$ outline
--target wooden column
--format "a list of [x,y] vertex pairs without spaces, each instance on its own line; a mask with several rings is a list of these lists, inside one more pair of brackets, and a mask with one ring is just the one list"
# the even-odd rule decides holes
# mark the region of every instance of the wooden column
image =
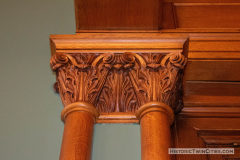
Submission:
[[[184,55],[183,47],[186,46],[188,36],[181,34],[143,33],[86,33],[74,35],[61,35],[51,36],[52,57],[50,61],[51,67],[56,73],[56,82],[54,86],[55,91],[59,93],[64,107],[62,118],[65,123],[65,127],[62,145],[60,160],[70,160],[74,159],[89,160],[91,156],[91,147],[94,121],[97,119],[97,123],[136,123],[140,121],[141,125],[142,143],[142,160],[169,160],[168,149],[170,146],[170,126],[174,118],[174,113],[179,113],[183,107],[183,88],[182,81],[183,71],[187,61]],[[97,116],[97,110],[100,114],[100,117]],[[137,111],[137,119],[135,114]],[[89,104],[83,103],[88,102]]]
[[98,116],[98,112],[90,103],[82,102],[76,102],[71,104],[64,108],[61,115],[62,121],[66,122],[65,123],[61,151],[60,156],[60,160],[91,160],[91,155],[93,136],[94,125]]
[[141,130],[141,160],[170,160],[171,156],[168,152],[168,148],[170,148],[171,140],[170,127],[173,122],[174,118],[174,114],[172,109],[167,105],[161,102],[160,102],[154,101],[156,102],[149,102],[140,107],[136,113],[137,118],[140,120]]

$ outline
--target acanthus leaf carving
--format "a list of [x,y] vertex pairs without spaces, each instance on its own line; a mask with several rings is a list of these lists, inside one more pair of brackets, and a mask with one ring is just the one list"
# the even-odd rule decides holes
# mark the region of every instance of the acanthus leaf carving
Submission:
[[182,107],[182,73],[187,60],[182,54],[177,52],[171,53],[138,53],[126,52],[124,53],[76,53],[72,54],[62,53],[57,53],[52,57],[50,62],[52,67],[57,73],[57,79],[58,89],[62,99],[64,106],[77,101],[85,101],[93,104],[97,108],[99,112],[107,113],[114,112],[134,112],[145,103],[151,101],[160,101],[166,103],[176,111],[174,112],[179,112]]

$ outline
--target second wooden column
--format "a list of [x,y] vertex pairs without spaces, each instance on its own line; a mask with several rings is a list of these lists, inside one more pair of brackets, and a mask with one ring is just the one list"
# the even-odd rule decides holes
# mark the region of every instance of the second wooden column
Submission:
[[170,127],[173,122],[174,118],[174,114],[172,109],[167,105],[163,103],[159,102],[149,102],[140,107],[136,114],[137,118],[140,120],[141,130],[141,160],[170,160],[172,155],[168,154],[168,150],[170,147],[171,142],[171,138]]

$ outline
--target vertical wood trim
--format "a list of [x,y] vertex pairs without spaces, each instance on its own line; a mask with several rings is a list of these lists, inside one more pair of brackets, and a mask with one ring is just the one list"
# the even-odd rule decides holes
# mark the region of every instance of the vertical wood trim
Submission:
[[163,0],[159,0],[159,4],[158,13],[159,16],[158,21],[158,30],[162,29],[163,17],[163,8],[164,10],[163,4],[164,6]]

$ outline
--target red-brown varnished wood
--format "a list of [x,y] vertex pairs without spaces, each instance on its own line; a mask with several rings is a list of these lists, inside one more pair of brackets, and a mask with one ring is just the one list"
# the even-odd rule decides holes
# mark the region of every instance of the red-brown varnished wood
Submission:
[[191,80],[200,81],[204,80],[219,81],[240,81],[240,75],[238,72],[240,69],[240,64],[239,66],[240,61],[238,60],[219,60],[221,61],[215,60],[189,60],[187,64],[185,73],[186,79],[187,80]]
[[89,104],[84,102],[79,102],[77,103],[73,103],[68,106],[63,110],[62,115],[62,119],[65,123],[64,131],[63,135],[61,151],[59,160],[91,160],[91,155],[93,136],[94,125],[97,117],[97,112],[95,108]]
[[240,107],[240,100],[239,96],[211,96],[193,95],[189,95],[184,97],[184,106],[189,107],[189,106],[204,107],[209,107],[207,106],[216,107],[231,107],[229,106],[236,107]]
[[191,59],[197,60],[197,59],[201,60],[205,59],[205,60],[209,59],[210,60],[240,60],[240,52],[238,51],[227,51],[217,52],[206,51],[202,52],[188,52],[188,58]]
[[186,85],[185,95],[195,95],[212,96],[240,96],[240,83],[238,82],[228,82],[210,81],[188,81],[187,80]]
[[164,102],[170,106],[177,114],[182,108],[182,94],[175,88],[182,88],[182,76],[181,74],[186,64],[187,60],[180,52],[164,53],[135,53],[131,52],[117,53],[107,52],[109,53],[76,53],[72,54],[64,53],[58,53],[53,56],[50,61],[51,66],[57,73],[57,81],[54,89],[60,94],[64,106],[67,106],[72,103],[85,101],[90,103],[97,108],[100,114],[119,112],[135,112],[143,104],[150,101],[159,101]]
[[229,129],[223,130],[213,130],[215,129],[205,130],[203,129],[198,131],[198,136],[202,138],[206,144],[206,145],[210,146],[211,145],[233,146],[239,144],[240,144],[240,130],[233,130]]
[[240,1],[238,0],[164,0],[164,2],[168,2],[181,3],[237,3]]
[[158,32],[165,33],[212,33],[210,34],[219,33],[239,33],[240,31],[240,29],[238,28],[178,28],[174,29],[163,29],[158,31]]
[[163,17],[162,22],[162,28],[165,29],[165,28],[168,29],[175,29],[176,27],[175,22],[176,24],[175,19],[176,21],[175,15],[175,11],[173,3],[163,3],[163,14],[162,19]]
[[162,15],[162,0],[140,0],[142,1],[136,0],[100,0],[102,1],[96,0],[75,0],[76,29],[79,30],[111,30],[115,29],[128,30],[158,30],[159,27],[161,27]]
[[228,51],[235,52],[240,51],[240,41],[238,40],[232,40],[232,42],[229,38],[229,40],[223,41],[213,41],[215,40],[211,41],[208,40],[204,41],[197,41],[199,42],[194,41],[190,41],[189,47],[189,51],[197,51],[195,52],[202,51],[208,51],[206,52],[213,51],[213,52],[220,51]]
[[[133,123],[137,122],[134,112],[140,107],[142,103],[154,100],[163,101],[170,106],[178,113],[182,107],[182,103],[176,103],[174,101],[180,102],[182,95],[174,88],[181,85],[182,80],[176,80],[182,78],[182,73],[187,60],[182,54],[187,56],[188,51],[188,34],[182,34],[143,33],[80,33],[75,35],[53,35],[50,37],[51,41],[52,54],[51,63],[52,68],[57,72],[58,82],[57,87],[65,106],[73,102],[83,100],[93,104],[99,110],[101,115],[96,123]],[[135,69],[140,68],[143,70],[137,72],[148,76],[146,82],[132,70],[135,65]],[[95,73],[95,77],[89,76],[93,69],[100,69]],[[104,72],[99,72],[101,67],[105,67]],[[160,83],[161,79],[164,79],[166,83]],[[106,97],[107,94],[111,95],[107,100]],[[142,87],[140,93],[138,87]],[[173,93],[167,91],[173,89]],[[160,84],[163,89],[159,89]],[[66,88],[72,88],[67,91]],[[88,80],[85,78],[93,78]],[[156,71],[160,69],[159,73]],[[71,81],[76,83],[69,83]],[[90,92],[88,88],[92,89]],[[173,96],[166,96],[170,94]],[[110,87],[110,89],[105,89]],[[142,92],[147,92],[146,94]]]
[[141,159],[144,160],[171,160],[172,155],[168,154],[168,150],[171,146],[171,137],[170,126],[174,120],[174,116],[173,112],[171,108],[165,104],[158,102],[150,102],[145,104],[138,110],[136,114],[139,120],[140,120],[141,130]]
[[230,102],[229,106],[220,106],[216,107],[216,105],[212,107],[211,105],[201,107],[197,106],[193,106],[187,107],[189,106],[184,107],[181,113],[179,113],[179,116],[186,117],[193,117],[210,118],[208,117],[215,118],[223,118],[221,117],[230,118],[240,118],[240,107],[232,107]]
[[240,154],[237,142],[239,142],[239,118],[184,118],[179,115],[176,119],[174,127],[175,139],[175,147],[178,148],[235,148],[235,155],[221,155],[217,156],[213,155],[203,155],[191,154],[189,155],[185,154],[181,155],[177,155],[177,160],[190,160],[194,159],[199,160],[209,160],[211,156],[211,160],[220,160],[224,157],[235,158],[239,158]]
[[82,33],[74,35],[50,35],[51,46],[52,56],[59,50],[116,50],[141,50],[145,49],[150,50],[154,50],[158,49],[165,50],[182,50],[184,45],[188,38],[188,34],[172,34],[150,33]]
[[[94,0],[75,0],[76,25],[77,35],[56,35],[50,36],[51,51],[53,58],[51,65],[57,72],[59,82],[58,89],[61,93],[64,105],[68,108],[68,104],[76,101],[94,98],[90,101],[102,114],[97,118],[97,111],[93,109],[74,107],[68,110],[64,109],[62,117],[65,122],[65,127],[60,160],[85,159],[90,159],[93,128],[94,123],[117,123],[135,123],[140,121],[141,128],[142,160],[165,160],[173,158],[177,160],[240,160],[239,138],[240,98],[239,86],[240,78],[239,72],[240,68],[240,4],[239,0],[131,0],[104,0],[100,1]],[[188,58],[187,68],[184,73],[183,82],[184,86],[184,107],[175,120],[170,134],[170,126],[173,120],[173,112],[165,107],[150,106],[147,102],[158,99],[169,103],[181,104],[181,98],[167,99],[161,98],[169,96],[174,87],[181,90],[181,86],[170,82],[184,72],[173,72],[179,64],[172,66],[173,61],[168,59],[168,64],[159,66],[160,59],[157,58],[159,54],[165,54],[180,52]],[[235,147],[235,155],[172,155],[168,155],[168,147],[184,148],[227,147]],[[89,84],[83,79],[92,68],[97,69],[101,68],[103,72],[95,72],[94,77]],[[99,105],[101,99],[104,103],[107,91],[102,88],[110,86],[112,93],[108,101],[111,105]],[[120,100],[127,100],[133,104],[141,104],[136,107],[127,107]],[[89,94],[83,95],[86,85],[95,90]],[[121,90],[124,78],[129,82],[127,90]],[[164,68],[166,75],[158,79],[158,73]],[[120,96],[121,91],[128,91],[127,97]],[[94,54],[97,59],[93,66],[91,61]],[[128,76],[136,70],[132,77]],[[171,132],[174,137],[171,142]],[[169,94],[164,96],[161,92]],[[105,53],[104,57],[98,56]],[[161,84],[167,84],[166,88]],[[136,116],[134,110],[138,110]],[[181,93],[177,97],[182,97]],[[149,106],[144,108],[144,104]],[[111,84],[107,81],[111,80]]]
[[141,144],[142,160],[170,160],[170,156],[168,153],[168,148],[170,148],[171,141],[170,130],[168,119],[167,115],[163,113],[159,112],[151,112],[145,115],[144,115],[140,122],[141,126]]
[[240,18],[240,12],[239,14],[240,7],[240,3],[174,3],[176,11],[176,15],[178,24],[177,25],[178,28],[240,28],[240,24],[238,19]]
[[65,123],[64,132],[62,142],[61,152],[60,156],[60,160],[81,159],[91,160],[91,154],[92,142],[93,134],[94,120],[92,116],[88,113],[79,111],[72,113],[68,115],[66,120]]
[[134,112],[125,113],[123,112],[124,113],[114,112],[116,113],[101,114],[98,119],[97,122],[98,123],[139,123],[139,121],[136,117]]

